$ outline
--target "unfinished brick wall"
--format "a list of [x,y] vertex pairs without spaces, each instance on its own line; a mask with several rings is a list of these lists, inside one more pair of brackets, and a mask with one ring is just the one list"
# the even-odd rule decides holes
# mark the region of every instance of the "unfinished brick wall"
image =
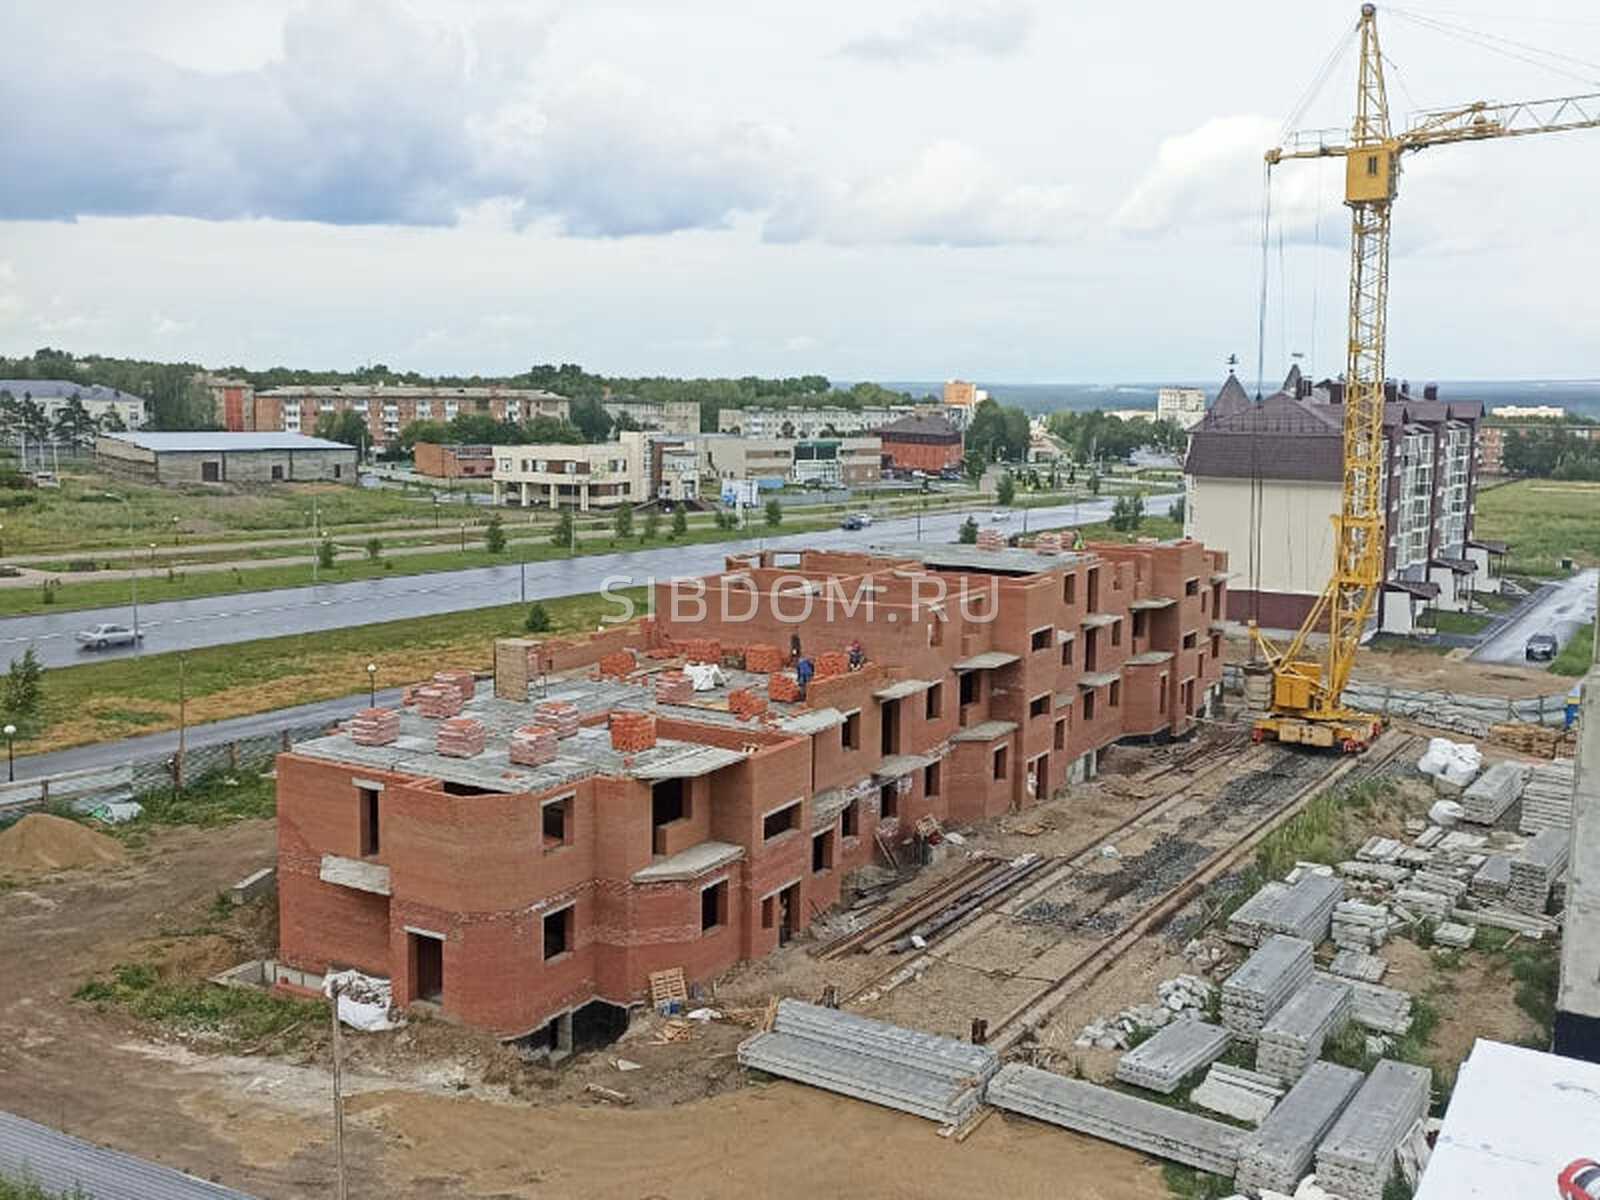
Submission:
[[787,663],[786,655],[778,646],[764,643],[754,643],[745,647],[745,669],[754,673],[767,673],[782,670]]
[[623,650],[605,654],[600,657],[598,665],[600,674],[605,677],[624,678],[631,674],[637,666],[632,650]]
[[845,675],[849,670],[848,656],[845,652],[835,651],[825,651],[814,658],[815,676],[819,680]]

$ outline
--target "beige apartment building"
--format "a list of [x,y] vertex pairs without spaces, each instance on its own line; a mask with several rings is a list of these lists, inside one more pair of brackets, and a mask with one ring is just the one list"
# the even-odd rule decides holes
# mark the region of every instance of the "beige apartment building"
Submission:
[[798,483],[814,482],[843,486],[863,486],[881,481],[883,446],[879,436],[805,439],[759,438],[719,435],[702,438],[707,469],[718,479],[775,479]]

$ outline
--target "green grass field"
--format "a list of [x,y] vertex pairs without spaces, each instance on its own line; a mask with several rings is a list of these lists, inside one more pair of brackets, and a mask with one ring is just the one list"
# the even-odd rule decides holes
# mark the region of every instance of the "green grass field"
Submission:
[[1553,662],[1550,668],[1552,674],[1570,677],[1580,677],[1588,673],[1593,660],[1595,627],[1592,625],[1577,632]]
[[1508,574],[1550,578],[1561,575],[1561,559],[1570,556],[1579,567],[1600,564],[1600,484],[1546,480],[1524,480],[1481,491],[1477,498],[1476,534],[1479,538],[1509,542],[1511,549],[1504,567]]

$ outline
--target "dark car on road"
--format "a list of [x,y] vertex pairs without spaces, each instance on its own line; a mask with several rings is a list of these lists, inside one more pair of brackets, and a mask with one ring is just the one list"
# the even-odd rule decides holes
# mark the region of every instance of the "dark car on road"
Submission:
[[845,517],[840,524],[841,529],[849,531],[858,531],[864,528],[865,524],[859,515],[852,514]]
[[1530,662],[1541,661],[1551,661],[1556,657],[1559,650],[1557,639],[1549,633],[1541,633],[1531,636],[1527,641],[1525,647],[1525,659]]

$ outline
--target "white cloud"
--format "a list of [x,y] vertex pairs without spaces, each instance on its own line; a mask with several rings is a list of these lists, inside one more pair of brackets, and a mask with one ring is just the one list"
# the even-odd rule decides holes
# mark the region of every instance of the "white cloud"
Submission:
[[896,28],[866,34],[847,41],[839,50],[846,57],[903,64],[941,59],[964,54],[985,57],[1003,57],[1018,51],[1026,42],[1034,21],[1031,10],[1020,4],[992,0],[988,3],[950,4],[924,11]]
[[776,211],[764,230],[769,241],[788,242],[814,239],[845,245],[897,243],[960,246],[1055,243],[1070,240],[1083,230],[1086,215],[1069,187],[1025,184],[1004,180],[995,166],[970,146],[946,139],[927,146],[907,166],[860,181],[832,179],[801,190]]

